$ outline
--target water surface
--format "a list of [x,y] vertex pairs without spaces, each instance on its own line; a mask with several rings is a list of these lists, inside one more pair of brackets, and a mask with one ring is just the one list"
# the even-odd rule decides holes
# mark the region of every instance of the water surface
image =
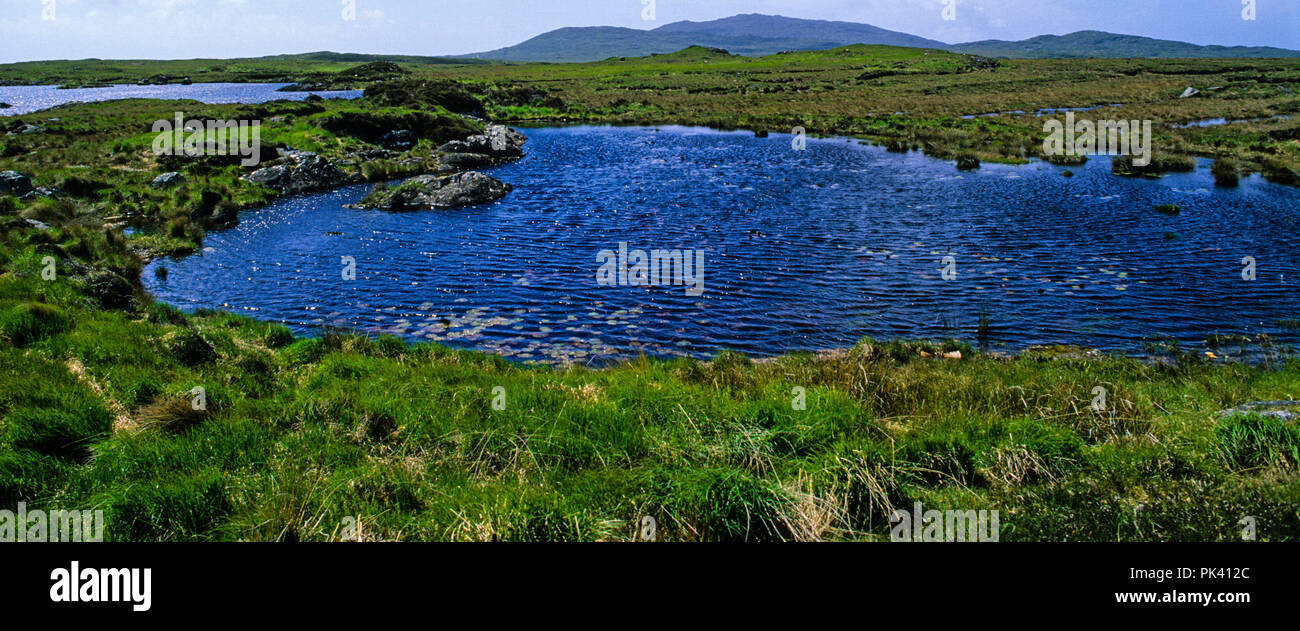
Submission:
[[280,88],[290,85],[285,83],[195,83],[188,86],[178,84],[159,86],[143,86],[123,84],[100,88],[59,89],[55,86],[0,86],[0,102],[11,104],[11,108],[0,109],[0,116],[16,116],[72,102],[93,102],[137,98],[160,99],[191,99],[206,103],[260,103],[275,100],[305,100],[311,93],[326,98],[361,98],[362,90],[301,92],[278,92]]
[[[495,352],[526,361],[579,362],[638,354],[707,356],[724,347],[760,355],[848,346],[862,338],[959,338],[977,342],[981,314],[988,319],[988,344],[1013,349],[1044,343],[1072,343],[1137,354],[1153,339],[1199,346],[1212,334],[1269,334],[1294,343],[1300,260],[1294,242],[1300,210],[1300,191],[1249,177],[1236,189],[1215,188],[1205,160],[1196,171],[1153,180],[1113,177],[1103,157],[1064,175],[1062,168],[1040,163],[1023,166],[986,165],[971,173],[916,153],[902,155],[843,139],[809,139],[806,151],[792,151],[789,135],[766,138],[701,128],[529,128],[525,159],[490,171],[516,188],[500,202],[455,210],[398,213],[344,208],[367,193],[368,185],[290,198],[242,215],[242,225],[208,235],[203,252],[178,261],[155,261],[170,270],[164,282],[147,270],[144,278],[157,297],[185,308],[214,307],[286,324],[301,334],[337,325]],[[691,297],[682,286],[598,286],[598,253],[621,242],[632,248],[696,249],[705,251],[704,295]],[[342,256],[356,259],[356,281],[342,280]],[[1256,280],[1244,281],[1242,258],[1256,260]],[[955,262],[956,278],[944,280],[945,256]],[[1162,203],[1182,206],[1177,216],[1154,211]]]

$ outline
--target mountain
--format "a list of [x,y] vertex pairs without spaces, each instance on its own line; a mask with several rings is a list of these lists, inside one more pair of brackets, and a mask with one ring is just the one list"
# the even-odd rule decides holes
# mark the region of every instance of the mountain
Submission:
[[1260,57],[1300,57],[1300,51],[1268,47],[1201,46],[1189,43],[1093,31],[1083,31],[1061,36],[1047,35],[1020,41],[987,40],[953,45],[859,23],[801,19],[757,14],[748,14],[704,22],[680,21],[651,30],[614,27],[567,27],[545,33],[514,46],[460,57],[508,61],[576,62],[674,52],[693,45],[726,49],[732,53],[754,56],[768,55],[787,50],[822,50],[854,44],[874,44],[941,49],[988,56],[1017,58],[1138,57],[1208,57],[1225,58]]
[[1300,57],[1300,51],[1269,47],[1246,47],[1202,46],[1190,43],[1095,31],[1081,31],[1062,36],[1046,35],[1020,41],[987,40],[953,45],[948,48],[952,51],[996,57],[1029,58],[1078,58],[1082,57],[1101,58],[1227,58],[1262,57]]
[[821,50],[859,43],[928,48],[946,47],[944,43],[863,24],[789,18],[785,17],[750,14],[706,22],[683,21],[648,30],[613,27],[567,27],[545,33],[517,45],[492,51],[467,55],[463,57],[507,61],[532,61],[565,62],[596,61],[613,57],[628,57],[674,52],[693,45],[726,49],[732,53],[754,56],[768,55],[788,50]]

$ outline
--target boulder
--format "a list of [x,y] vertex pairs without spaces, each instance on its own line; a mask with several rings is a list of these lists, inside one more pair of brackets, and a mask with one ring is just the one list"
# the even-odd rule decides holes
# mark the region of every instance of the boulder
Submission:
[[150,184],[151,188],[158,189],[169,188],[185,182],[185,178],[180,172],[169,172],[157,176]]
[[284,154],[284,163],[259,169],[244,177],[245,180],[262,184],[283,194],[292,194],[308,191],[335,188],[349,183],[353,181],[346,173],[328,159],[312,152],[302,151],[291,151]]
[[33,185],[28,177],[16,171],[4,171],[0,173],[0,194],[6,194],[18,197],[24,197],[34,192]]
[[391,150],[404,151],[408,150],[414,146],[416,141],[415,134],[410,130],[404,129],[387,132],[381,140],[381,145],[387,149]]
[[447,142],[439,148],[439,152],[451,154],[473,154],[490,156],[494,162],[498,162],[516,158],[523,156],[522,146],[526,139],[524,135],[503,125],[489,124],[482,134],[474,135],[462,140]]
[[131,308],[134,300],[135,293],[133,285],[123,277],[113,272],[105,270],[97,270],[88,275],[86,282],[86,289],[88,294],[93,297],[105,308],[112,309],[127,310]]
[[451,153],[440,156],[440,163],[455,170],[468,170],[476,168],[491,166],[497,163],[497,159],[489,155],[474,153]]
[[1190,86],[1178,97],[1181,98],[1190,98],[1198,95],[1201,92]]
[[1247,403],[1219,412],[1216,419],[1223,420],[1238,415],[1253,414],[1264,417],[1289,422],[1300,420],[1300,401],[1278,400],[1274,401],[1262,401]]
[[510,184],[476,171],[468,171],[447,175],[424,175],[413,178],[391,189],[379,189],[360,203],[360,207],[399,210],[444,209],[494,201],[503,197],[513,189]]

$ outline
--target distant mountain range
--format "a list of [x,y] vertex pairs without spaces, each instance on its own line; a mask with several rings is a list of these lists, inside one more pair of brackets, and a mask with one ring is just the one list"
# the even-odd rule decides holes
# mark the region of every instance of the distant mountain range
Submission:
[[767,55],[789,50],[821,50],[853,44],[889,45],[947,50],[964,53],[1013,58],[1144,57],[1168,58],[1177,57],[1223,58],[1260,57],[1300,57],[1300,51],[1268,47],[1240,47],[1202,46],[1181,42],[1093,31],[1084,31],[1062,36],[1047,35],[1016,42],[991,40],[951,45],[938,41],[858,23],[803,19],[755,14],[747,14],[705,22],[681,21],[650,30],[615,27],[568,27],[548,32],[514,46],[461,57],[508,61],[576,62],[674,52],[692,45],[721,48],[733,53],[752,56]]

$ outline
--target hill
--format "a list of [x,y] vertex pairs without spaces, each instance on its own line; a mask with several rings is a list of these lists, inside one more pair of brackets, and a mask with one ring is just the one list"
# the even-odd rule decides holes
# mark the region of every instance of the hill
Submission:
[[987,40],[954,45],[949,48],[954,51],[998,57],[1025,58],[1246,58],[1300,57],[1300,51],[1269,47],[1219,46],[1204,46],[1183,42],[1095,31],[1081,31],[1062,36],[1046,35],[1020,41]]
[[751,56],[769,55],[788,50],[823,50],[853,44],[891,45],[924,48],[944,48],[944,43],[864,24],[798,19],[776,16],[749,14],[705,22],[676,22],[649,31],[616,27],[568,27],[545,33],[517,45],[492,51],[472,54],[464,57],[508,61],[584,62],[617,57],[634,57],[675,52],[693,45],[725,49],[733,53]]
[[551,31],[510,47],[463,56],[469,58],[517,62],[580,62],[672,52],[694,45],[717,48],[748,56],[763,56],[785,51],[823,50],[855,44],[885,45],[952,50],[958,52],[1010,58],[1231,58],[1300,57],[1300,51],[1268,47],[1246,47],[1202,46],[1189,43],[1094,31],[1083,31],[1062,36],[1046,35],[1021,41],[989,40],[950,45],[946,43],[859,23],[801,19],[770,15],[750,14],[703,22],[681,21],[650,30],[615,27],[569,27]]

